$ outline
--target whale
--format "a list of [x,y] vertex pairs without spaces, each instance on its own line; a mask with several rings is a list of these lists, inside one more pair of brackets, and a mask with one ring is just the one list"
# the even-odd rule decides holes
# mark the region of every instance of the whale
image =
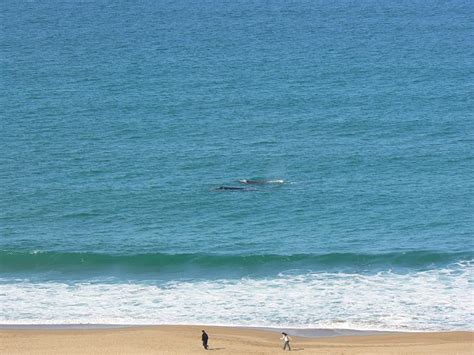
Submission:
[[217,190],[222,190],[239,191],[253,191],[256,189],[250,188],[241,187],[235,186],[220,186],[215,189]]
[[281,184],[285,183],[285,181],[281,179],[272,180],[264,179],[243,179],[238,181],[243,184],[257,184],[261,185],[266,184]]

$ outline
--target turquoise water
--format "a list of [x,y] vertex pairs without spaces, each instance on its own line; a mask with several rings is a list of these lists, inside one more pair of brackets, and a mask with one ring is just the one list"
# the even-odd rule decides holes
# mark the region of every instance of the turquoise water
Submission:
[[[473,3],[464,0],[439,3],[351,1],[239,2],[146,1],[135,4],[108,2],[37,2],[3,3],[0,8],[1,37],[0,206],[0,324],[86,323],[126,324],[193,323],[330,328],[431,330],[438,329],[473,329],[473,210],[474,184],[472,139],[473,133]],[[242,184],[242,179],[268,179],[272,184]],[[213,309],[204,320],[200,315],[203,309]],[[218,187],[236,187],[240,190],[223,190]]]

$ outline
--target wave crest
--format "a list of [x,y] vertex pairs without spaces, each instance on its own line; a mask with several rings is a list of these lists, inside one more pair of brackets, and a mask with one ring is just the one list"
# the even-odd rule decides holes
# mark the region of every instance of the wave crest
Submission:
[[229,269],[247,272],[270,269],[280,271],[295,269],[302,269],[316,271],[339,270],[386,270],[391,268],[432,269],[463,261],[470,261],[474,259],[473,253],[466,252],[448,253],[429,251],[416,251],[375,254],[340,253],[283,255],[268,254],[264,255],[213,255],[196,253],[182,254],[150,253],[146,254],[124,255],[92,253],[88,252],[81,253],[73,252],[34,251],[30,252],[20,251],[0,251],[0,272],[29,271],[72,271],[103,270],[109,268],[119,268],[134,271],[158,271],[192,269]]

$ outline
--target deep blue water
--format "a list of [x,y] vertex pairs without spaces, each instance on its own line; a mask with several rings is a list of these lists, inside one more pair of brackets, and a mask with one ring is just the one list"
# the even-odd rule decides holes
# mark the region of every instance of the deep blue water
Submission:
[[[388,3],[364,0],[359,2],[296,1],[292,2],[212,1],[146,1],[137,3],[56,1],[5,2],[0,5],[1,94],[0,101],[0,277],[1,323],[199,323],[310,327],[344,327],[379,329],[469,329],[474,321],[472,297],[474,247],[473,82],[473,3],[468,1],[424,2],[395,1]],[[284,180],[284,184],[244,185],[240,179]],[[212,305],[216,312],[207,320],[197,319],[194,311]],[[95,297],[103,298],[109,308],[96,308]],[[217,190],[220,186],[240,187],[246,190]],[[425,295],[421,301],[413,303],[413,294]],[[287,311],[283,299],[292,305]],[[314,310],[315,303],[326,310]]]

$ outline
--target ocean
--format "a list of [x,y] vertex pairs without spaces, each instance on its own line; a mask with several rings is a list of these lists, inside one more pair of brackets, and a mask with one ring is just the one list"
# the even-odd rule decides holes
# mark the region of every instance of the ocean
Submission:
[[71,1],[4,1],[0,6],[0,114],[0,324],[200,324],[329,329],[429,331],[436,330],[473,330],[474,318],[474,198],[473,1],[244,1]]

